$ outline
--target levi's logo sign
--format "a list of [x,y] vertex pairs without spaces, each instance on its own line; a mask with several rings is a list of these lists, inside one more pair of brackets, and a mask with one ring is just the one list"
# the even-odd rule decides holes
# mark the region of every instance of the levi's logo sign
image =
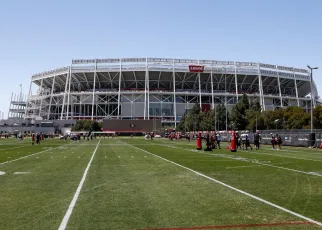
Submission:
[[189,65],[189,71],[192,72],[203,72],[204,70],[204,66],[194,65]]

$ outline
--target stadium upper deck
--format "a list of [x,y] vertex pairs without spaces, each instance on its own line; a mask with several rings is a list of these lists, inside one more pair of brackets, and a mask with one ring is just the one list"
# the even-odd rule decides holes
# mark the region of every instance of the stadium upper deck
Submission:
[[[34,95],[29,94],[25,114],[27,118],[40,117],[44,119],[99,119],[110,117],[124,119],[150,119],[151,117],[161,119],[165,122],[173,122],[178,121],[185,111],[197,103],[205,110],[212,108],[217,104],[222,103],[226,104],[228,108],[232,107],[243,93],[247,93],[252,100],[259,100],[264,110],[270,110],[280,107],[294,105],[309,109],[310,105],[310,77],[308,70],[296,68],[259,63],[201,60],[150,58],[126,58],[122,59],[101,59],[73,60],[71,66],[33,75],[31,81],[30,87],[35,83],[39,88],[38,93]],[[188,68],[193,65],[202,67],[203,71],[193,72]],[[317,96],[317,89],[313,83],[313,95]]]

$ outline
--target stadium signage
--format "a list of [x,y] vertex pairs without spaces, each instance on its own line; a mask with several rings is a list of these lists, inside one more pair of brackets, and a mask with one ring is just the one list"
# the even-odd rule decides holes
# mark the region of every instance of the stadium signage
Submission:
[[197,72],[201,73],[199,72],[204,72],[204,66],[196,65],[189,65],[189,71],[192,72],[197,73],[195,72],[199,73]]

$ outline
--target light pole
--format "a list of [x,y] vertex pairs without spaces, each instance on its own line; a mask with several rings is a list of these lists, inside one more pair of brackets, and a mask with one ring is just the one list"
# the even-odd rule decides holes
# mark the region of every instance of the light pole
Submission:
[[[18,85],[20,86],[20,93],[19,104],[20,104],[18,108],[21,108],[22,98],[22,84]],[[18,118],[19,120],[20,130],[21,136],[22,134],[22,116],[23,115],[19,114]]]
[[256,129],[255,127],[257,133],[257,131],[258,127],[257,129],[258,125],[257,116],[257,110],[256,113]]
[[22,84],[20,84],[20,103],[22,100]]
[[310,83],[311,99],[311,133],[313,133],[313,100],[314,102],[313,96],[313,92],[312,87],[313,89],[312,85],[313,87],[313,70],[318,69],[318,67],[312,67],[308,65],[307,66],[310,70]]

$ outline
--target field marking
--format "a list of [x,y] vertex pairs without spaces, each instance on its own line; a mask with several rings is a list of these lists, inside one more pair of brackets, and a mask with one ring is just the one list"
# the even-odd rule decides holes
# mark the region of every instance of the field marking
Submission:
[[[116,143],[112,144],[99,144],[102,146],[124,146],[124,144],[120,143]],[[71,144],[69,145],[76,146],[80,146],[78,145],[85,146],[96,146],[96,144]],[[142,146],[152,145],[154,144],[136,144]]]
[[300,218],[313,223],[319,226],[322,226],[322,223],[302,215],[287,209],[256,196],[242,190],[236,188],[232,186],[220,181],[201,173],[194,170],[162,157],[145,150],[137,147],[131,144],[124,142],[126,144],[132,147],[149,154],[168,162],[182,168],[192,172],[200,176],[222,185],[233,190],[250,197],[258,201],[260,201],[266,204],[276,208],[292,215]]
[[[296,172],[304,174],[311,175],[315,176],[322,177],[322,174],[320,174],[316,172],[310,172],[302,171],[294,169],[288,168],[283,167],[270,164],[263,163],[257,162],[252,161],[255,160],[259,160],[257,159],[252,159],[240,157],[236,158],[234,156],[236,155],[222,154],[216,154],[204,153],[200,151],[196,150],[188,149],[184,149],[180,147],[174,146],[169,147],[171,148],[175,148],[183,150],[185,150],[198,153],[205,154],[210,156],[226,158],[239,161],[251,163],[269,167],[271,167],[285,170],[290,171]],[[245,151],[251,153],[253,153],[250,151]],[[166,147],[168,147],[165,145],[161,145]],[[241,167],[243,166],[238,166]]]
[[246,166],[241,166],[227,167],[224,168],[228,169],[241,168],[254,167],[261,167],[261,165],[248,165]]
[[282,222],[272,223],[252,224],[243,224],[231,225],[227,225],[207,226],[187,227],[164,228],[150,228],[140,229],[143,230],[195,230],[214,229],[223,229],[242,228],[261,227],[275,227],[284,226],[303,225],[312,225],[313,223],[306,221],[295,221],[291,222]]
[[[270,167],[281,169],[289,171],[297,172],[299,173],[311,175],[322,177],[322,174],[319,174],[315,172],[308,172],[294,169],[290,168],[286,168],[284,167],[278,166],[271,164],[263,163],[254,161],[252,160],[256,160],[258,161],[260,159],[256,159],[242,158],[243,157],[235,158],[231,156],[235,156],[236,155],[222,154],[210,154],[208,155],[212,155],[225,158],[231,159],[239,161],[251,163],[260,165]],[[205,154],[207,154],[206,152]]]
[[311,161],[322,162],[322,160],[311,159],[307,158],[291,157],[292,156],[279,155],[273,154],[262,152],[246,151],[248,150],[244,151],[245,152],[254,153],[259,155],[263,154],[261,155],[268,155],[280,157],[287,158],[289,158],[303,160]]
[[13,174],[19,175],[20,174],[30,174],[32,172],[14,172]]
[[27,147],[25,146],[20,146],[16,147],[8,148],[4,149],[0,149],[0,151],[7,150],[15,149],[20,148]]
[[6,172],[0,171],[0,175],[4,175],[5,173]]
[[96,153],[100,143],[100,140],[99,140],[94,151],[90,160],[85,170],[82,178],[76,191],[70,204],[62,221],[58,229],[59,230],[65,230],[68,222],[72,213],[73,209],[75,206],[85,180],[90,167],[92,161]]
[[[318,150],[315,150],[309,149],[305,147],[286,146],[284,147],[288,147],[285,149],[279,150],[276,151],[286,152],[289,152],[304,153],[300,151],[290,150],[288,148],[301,149],[305,150],[309,150],[309,152],[308,153],[313,155],[314,156],[318,156],[322,157],[322,155],[317,153]],[[299,158],[288,156],[283,155],[279,155],[271,154],[272,155],[282,157],[284,157],[298,159],[308,160],[322,162],[322,160],[313,159],[303,158]],[[269,145],[263,145],[266,146],[260,149],[263,150],[271,150],[271,148],[267,147]],[[189,144],[189,142],[185,142],[184,145],[194,146],[194,144]],[[163,141],[161,142],[166,144],[167,143],[163,140],[160,141]],[[229,142],[224,142],[227,143]],[[174,143],[177,144],[179,143]]]
[[28,157],[43,153],[47,151],[59,148],[60,146],[58,147],[47,149],[43,151],[28,155],[27,155],[23,157],[18,158],[10,161],[7,161],[0,163],[0,165],[6,164],[16,161],[26,158],[28,158]]

